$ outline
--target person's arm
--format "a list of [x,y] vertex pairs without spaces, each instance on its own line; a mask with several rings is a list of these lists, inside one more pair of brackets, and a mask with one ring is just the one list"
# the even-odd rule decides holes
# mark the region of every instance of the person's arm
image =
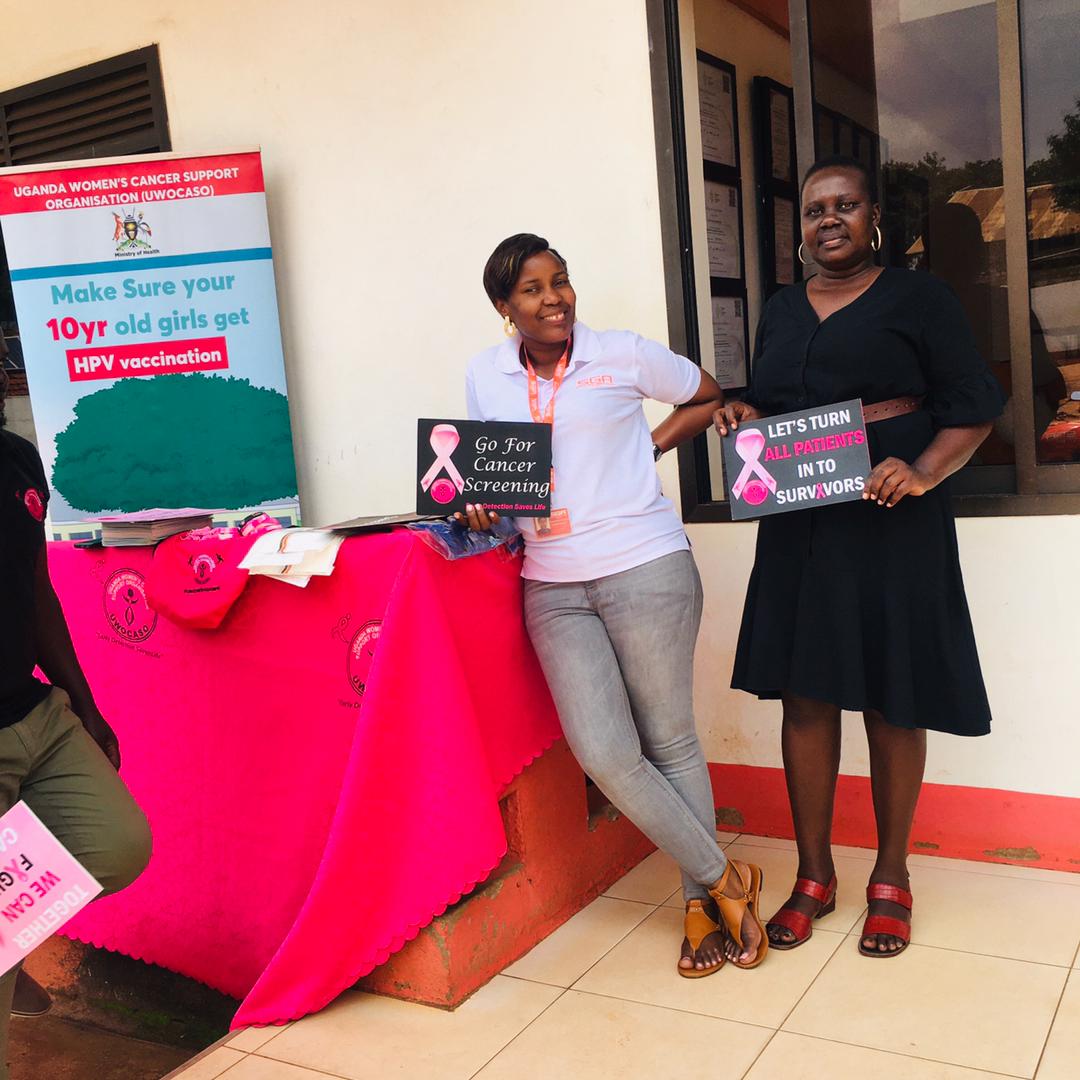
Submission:
[[678,406],[652,433],[653,444],[665,453],[706,430],[712,422],[714,413],[724,405],[723,392],[712,376],[702,369],[699,387],[692,399]]
[[886,458],[874,468],[867,480],[862,498],[876,500],[879,505],[892,507],[907,495],[919,496],[930,490],[965,465],[992,429],[992,423],[942,428],[912,465],[894,457]]
[[73,710],[115,768],[120,769],[120,755],[117,737],[96,706],[91,690],[77,658],[63,611],[50,579],[44,545],[41,545],[35,567],[35,640],[38,664],[53,685],[67,692],[71,700]]

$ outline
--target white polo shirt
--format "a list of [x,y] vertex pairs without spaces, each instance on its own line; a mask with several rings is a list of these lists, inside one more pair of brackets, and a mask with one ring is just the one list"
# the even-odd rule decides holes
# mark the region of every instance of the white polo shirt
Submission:
[[[570,533],[539,539],[532,518],[514,519],[526,542],[523,577],[550,582],[587,581],[624,571],[690,546],[672,502],[663,495],[653,459],[651,432],[641,404],[646,397],[673,405],[688,402],[699,390],[701,373],[695,364],[660,344],[626,331],[595,332],[577,321],[571,360],[556,398],[552,436],[555,483],[551,506],[569,511]],[[520,338],[516,335],[472,358],[465,381],[468,416],[473,420],[531,422],[527,373],[519,358]],[[544,412],[552,393],[552,381],[540,379],[540,410]]]

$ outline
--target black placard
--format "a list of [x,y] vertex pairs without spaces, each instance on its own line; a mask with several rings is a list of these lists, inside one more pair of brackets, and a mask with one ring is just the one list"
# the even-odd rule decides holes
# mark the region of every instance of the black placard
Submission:
[[865,480],[871,470],[861,400],[855,399],[823,407],[780,415],[757,421],[740,423],[737,429],[722,439],[724,471],[733,520],[744,520],[861,499]]
[[504,516],[541,517],[549,516],[551,493],[551,424],[422,419],[418,421],[416,509],[418,514],[449,514],[464,510],[466,504],[479,504]]

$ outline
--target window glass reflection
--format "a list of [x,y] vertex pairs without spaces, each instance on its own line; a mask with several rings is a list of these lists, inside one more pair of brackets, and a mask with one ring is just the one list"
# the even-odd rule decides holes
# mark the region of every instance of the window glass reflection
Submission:
[[1032,313],[1032,350],[1037,452],[1040,463],[1080,461],[1080,67],[1080,4],[1075,0],[1025,0],[1021,4],[1021,18],[1030,286]]
[[[878,194],[883,209],[884,262],[938,274],[954,288],[967,312],[982,353],[1008,395],[1012,391],[1002,199],[1001,126],[996,4],[987,0],[810,0],[818,153],[852,152],[879,165]],[[1011,405],[978,452],[977,464],[1010,464],[1014,461]]]

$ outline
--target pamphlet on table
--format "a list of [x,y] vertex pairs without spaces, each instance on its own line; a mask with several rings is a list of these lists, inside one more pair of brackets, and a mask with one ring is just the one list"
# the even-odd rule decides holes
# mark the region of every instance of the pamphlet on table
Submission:
[[265,533],[257,537],[239,566],[255,576],[266,576],[304,588],[313,576],[329,576],[333,571],[337,554],[346,535],[326,529],[292,528]]
[[177,509],[155,508],[126,514],[105,516],[99,519],[101,525],[103,546],[151,546],[173,535],[211,526],[214,510],[187,508]]

